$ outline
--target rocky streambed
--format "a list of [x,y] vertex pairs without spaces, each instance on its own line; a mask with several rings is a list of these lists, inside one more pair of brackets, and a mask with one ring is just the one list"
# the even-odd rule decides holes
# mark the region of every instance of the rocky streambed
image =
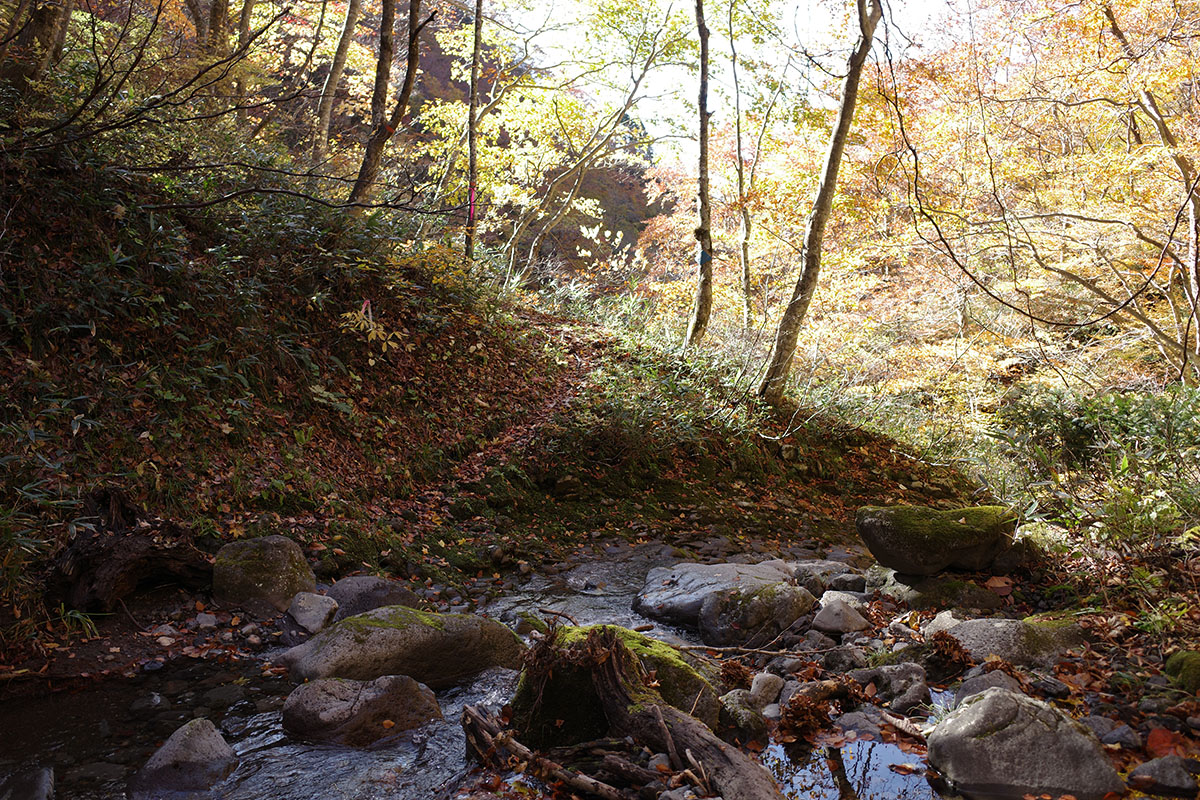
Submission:
[[[683,562],[669,546],[611,542],[596,556],[565,565],[465,615],[416,609],[427,603],[396,582],[361,576],[320,588],[306,575],[278,578],[280,570],[305,571],[293,558],[268,551],[226,560],[238,574],[214,580],[221,603],[259,608],[261,629],[248,633],[212,615],[190,621],[216,635],[255,636],[265,644],[255,657],[238,659],[196,646],[189,658],[147,662],[135,677],[80,691],[13,700],[0,705],[0,728],[8,732],[0,763],[0,798],[82,797],[327,798],[456,798],[537,797],[598,782],[595,797],[682,797],[929,798],[960,793],[975,798],[1019,798],[1030,792],[1098,800],[1129,787],[1186,796],[1197,793],[1190,729],[1200,725],[1195,710],[1163,681],[1161,694],[1129,709],[1079,685],[1055,667],[1087,644],[1082,629],[1066,621],[1017,618],[982,581],[901,575],[877,565],[864,549],[788,553],[786,559],[713,554],[712,563]],[[571,670],[595,670],[599,627],[618,626],[608,645],[633,653],[632,669],[667,718],[665,738],[609,742],[603,699],[589,696],[589,682],[564,683]],[[769,777],[749,794],[717,764],[675,752],[673,741],[689,735],[709,736],[719,752],[732,744]],[[468,708],[495,727],[486,742],[471,759],[461,717]],[[1145,749],[1167,731],[1176,749],[1163,753]],[[560,658],[530,693],[537,665]],[[257,563],[274,578],[256,581]]]

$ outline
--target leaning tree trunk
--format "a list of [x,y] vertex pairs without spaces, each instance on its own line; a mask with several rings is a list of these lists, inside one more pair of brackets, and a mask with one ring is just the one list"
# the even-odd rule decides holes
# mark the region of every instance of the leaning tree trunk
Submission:
[[875,28],[883,15],[879,0],[856,0],[860,30],[860,37],[850,56],[844,92],[829,145],[815,200],[807,220],[803,246],[801,272],[788,305],[779,324],[766,372],[758,389],[759,396],[773,405],[781,402],[795,352],[799,331],[816,289],[821,262],[823,238],[831,212],[840,164],[854,115],[861,74],[872,45]]
[[703,0],[696,0],[696,17],[700,43],[700,82],[698,102],[699,110],[698,213],[698,225],[694,232],[697,243],[697,286],[684,346],[694,346],[704,337],[711,314],[713,285],[713,266],[708,161],[709,127],[709,115],[707,107],[708,85],[709,32],[705,22]]
[[473,262],[477,222],[477,164],[478,90],[481,48],[483,0],[476,0],[470,82],[470,92],[468,126],[468,214],[465,234],[464,253],[468,263]]
[[364,202],[373,187],[381,167],[383,154],[387,144],[401,123],[410,103],[419,66],[420,42],[419,38],[422,30],[436,15],[436,11],[419,24],[417,20],[421,12],[421,0],[410,0],[408,19],[409,34],[405,78],[394,108],[389,118],[381,120],[368,140],[358,175],[347,202],[351,204],[360,204]]
[[321,92],[318,108],[316,129],[314,134],[312,160],[314,164],[320,163],[324,158],[328,145],[335,96],[345,67],[361,8],[361,0],[349,0],[345,19],[333,60]]

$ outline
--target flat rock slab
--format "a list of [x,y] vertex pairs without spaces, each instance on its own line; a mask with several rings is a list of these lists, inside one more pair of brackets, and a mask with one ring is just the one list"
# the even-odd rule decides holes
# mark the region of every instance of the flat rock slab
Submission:
[[1100,800],[1109,792],[1122,792],[1125,787],[1095,736],[1088,728],[1041,701],[1000,688],[992,688],[970,698],[941,721],[928,736],[928,761],[958,790],[972,797],[1019,798],[1025,794],[1073,795],[1080,800]]
[[489,667],[519,668],[525,648],[518,637],[508,628],[492,619],[471,615],[424,612],[402,606],[387,606],[345,619],[322,631],[308,641],[285,652],[279,659],[288,668],[293,679],[298,681],[337,677],[371,681],[386,675],[407,675],[434,689],[451,688]]
[[283,727],[291,733],[304,738],[360,747],[442,717],[441,711],[433,692],[427,687],[408,676],[383,676],[370,682],[341,679],[321,679],[302,684],[290,693],[282,709]]
[[693,628],[698,627],[701,608],[708,597],[719,592],[734,589],[749,592],[775,584],[792,583],[796,566],[778,559],[757,564],[706,564],[682,563],[669,567],[657,567],[649,571],[644,586],[634,599],[633,608],[639,614],[666,622]]

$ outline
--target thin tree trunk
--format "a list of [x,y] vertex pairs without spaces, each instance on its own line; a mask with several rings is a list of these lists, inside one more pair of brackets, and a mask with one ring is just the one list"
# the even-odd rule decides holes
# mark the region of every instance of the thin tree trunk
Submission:
[[[239,52],[245,57],[244,51],[250,41],[252,16],[255,5],[255,0],[244,0],[239,20],[238,43]],[[245,99],[245,80],[240,74],[235,81],[235,97],[237,109],[237,117],[239,125],[244,125],[246,121],[246,110],[243,106]]]
[[[322,0],[321,8],[312,43],[303,63],[285,90],[281,93],[281,97],[287,97],[308,72],[310,68],[321,39],[328,4],[328,0]],[[277,102],[273,104],[268,112],[250,133],[247,137],[247,141],[253,141],[267,126],[275,117],[281,104]]]
[[351,204],[362,203],[368,196],[378,175],[386,145],[401,123],[410,103],[419,67],[420,45],[419,38],[422,30],[436,15],[436,11],[420,23],[416,22],[421,12],[421,0],[410,0],[408,21],[409,35],[405,76],[403,84],[390,118],[383,120],[375,129],[367,143],[359,173],[348,199]]
[[477,222],[476,218],[477,204],[477,114],[479,93],[478,89],[482,30],[483,0],[476,0],[473,47],[470,80],[470,95],[468,125],[468,214],[465,234],[464,253],[468,263],[473,261]]
[[386,114],[388,90],[390,85],[392,64],[394,59],[394,37],[396,0],[382,0],[379,45],[379,50],[371,101],[371,125],[377,127],[383,122]]
[[735,161],[737,181],[737,196],[741,222],[740,239],[740,259],[743,300],[743,326],[746,331],[750,328],[752,312],[750,265],[749,249],[752,221],[747,204],[743,140],[740,84],[737,63],[736,35],[734,28],[734,12],[736,0],[730,0],[728,8],[728,24],[735,106]]
[[361,8],[361,0],[349,0],[346,15],[333,60],[321,92],[318,108],[316,129],[314,134],[312,160],[315,165],[324,159],[328,144],[333,108],[337,90],[345,67]]
[[694,346],[702,339],[706,331],[711,313],[712,301],[713,265],[708,164],[709,117],[707,106],[708,84],[709,36],[704,16],[703,0],[696,0],[696,17],[700,43],[700,82],[698,102],[699,110],[698,223],[695,234],[698,243],[697,252],[697,287],[684,346]]
[[794,357],[799,331],[816,289],[821,262],[823,239],[832,207],[840,164],[854,115],[861,74],[871,48],[876,27],[882,16],[882,9],[879,0],[855,0],[861,36],[850,55],[842,100],[838,112],[813,206],[807,219],[800,276],[779,325],[766,371],[758,390],[759,396],[773,405],[781,402]]

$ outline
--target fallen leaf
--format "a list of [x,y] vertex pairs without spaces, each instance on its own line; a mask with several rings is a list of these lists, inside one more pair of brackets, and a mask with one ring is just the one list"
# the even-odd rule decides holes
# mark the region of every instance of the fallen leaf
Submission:
[[894,772],[901,775],[910,775],[917,774],[921,769],[916,765],[908,763],[903,763],[901,764],[893,764],[889,765],[889,769]]
[[1164,728],[1153,728],[1146,738],[1145,751],[1153,758],[1159,758],[1171,755],[1183,755],[1183,737],[1179,734]]

